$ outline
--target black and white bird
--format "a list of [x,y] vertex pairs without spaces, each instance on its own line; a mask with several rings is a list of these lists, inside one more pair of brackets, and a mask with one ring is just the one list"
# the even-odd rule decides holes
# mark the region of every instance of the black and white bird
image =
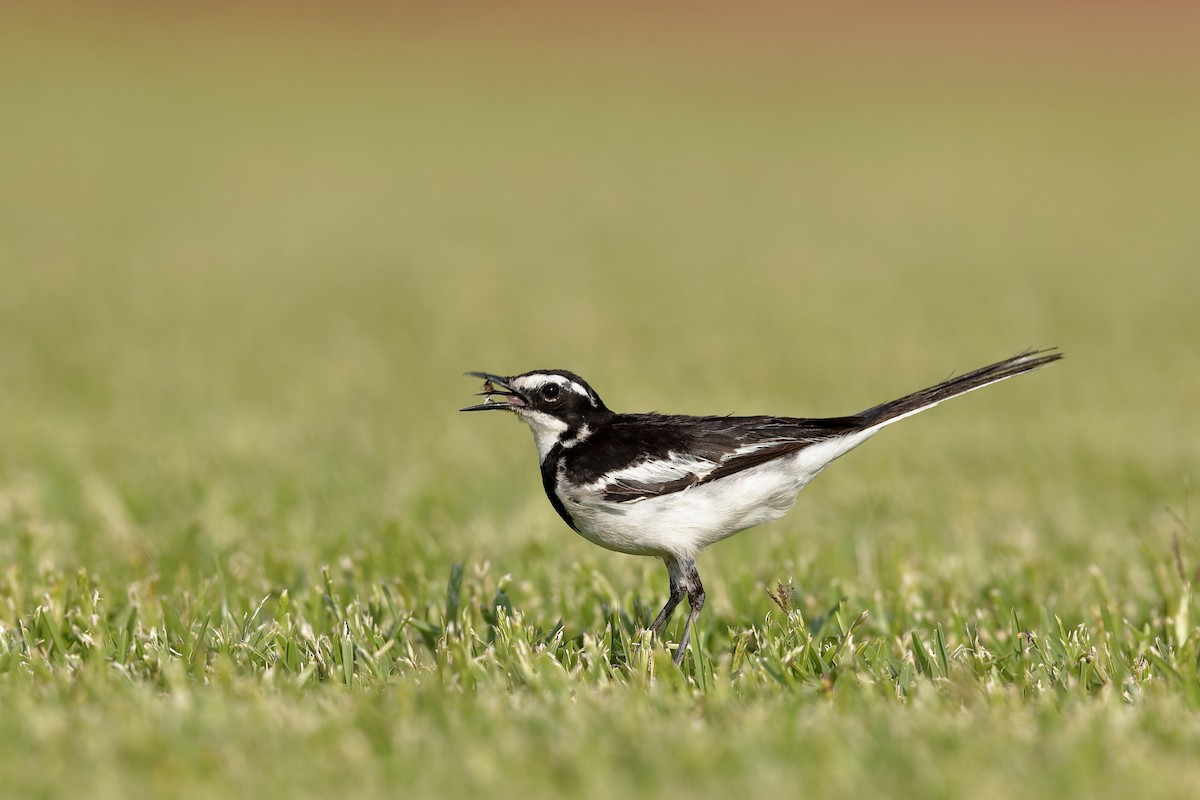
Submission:
[[691,607],[674,658],[680,664],[706,597],[694,559],[702,549],[743,530],[781,517],[792,507],[800,490],[831,462],[865,442],[883,427],[961,394],[1043,367],[1063,357],[1053,350],[1028,351],[850,416],[808,419],[771,416],[692,416],[612,412],[584,379],[566,370],[537,370],[510,377],[483,372],[465,373],[484,380],[484,402],[461,410],[506,410],[514,413],[532,429],[539,457],[543,487],[554,509],[571,528],[591,542],[614,551],[664,559],[669,576],[671,593],[650,628],[657,637],[685,596]]

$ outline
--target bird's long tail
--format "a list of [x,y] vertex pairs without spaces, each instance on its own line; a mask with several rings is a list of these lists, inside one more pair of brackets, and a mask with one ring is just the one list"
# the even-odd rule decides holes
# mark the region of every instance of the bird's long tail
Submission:
[[866,429],[874,431],[890,423],[932,407],[948,399],[1018,375],[1038,369],[1062,358],[1062,353],[1052,349],[1030,350],[905,396],[870,408],[857,415],[863,420]]

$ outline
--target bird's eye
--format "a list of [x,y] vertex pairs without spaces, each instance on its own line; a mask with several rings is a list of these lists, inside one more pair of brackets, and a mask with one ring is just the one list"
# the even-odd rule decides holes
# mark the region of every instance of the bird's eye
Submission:
[[543,386],[540,392],[545,400],[553,402],[558,400],[560,395],[560,387],[556,384],[551,383]]

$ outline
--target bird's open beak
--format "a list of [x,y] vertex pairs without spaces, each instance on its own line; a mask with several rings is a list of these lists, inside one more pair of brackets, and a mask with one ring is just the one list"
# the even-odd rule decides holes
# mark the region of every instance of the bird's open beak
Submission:
[[479,378],[484,380],[483,391],[477,394],[485,398],[483,403],[462,408],[461,411],[494,410],[513,410],[526,405],[526,401],[510,384],[508,378],[484,372],[465,372],[466,376]]

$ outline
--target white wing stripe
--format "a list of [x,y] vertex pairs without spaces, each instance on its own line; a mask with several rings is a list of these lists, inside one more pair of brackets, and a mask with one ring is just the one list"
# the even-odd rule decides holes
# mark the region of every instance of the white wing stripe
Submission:
[[584,488],[585,491],[602,491],[608,487],[617,484],[629,483],[648,485],[670,482],[693,475],[700,479],[708,475],[720,465],[716,462],[683,454],[669,453],[667,458],[641,462],[608,474]]
[[745,444],[729,451],[716,461],[687,454],[669,452],[666,457],[639,462],[619,470],[607,474],[601,478],[583,487],[583,491],[603,491],[614,486],[631,484],[645,486],[668,483],[692,476],[697,482],[702,481],[724,464],[733,459],[795,441],[790,439],[779,438]]

